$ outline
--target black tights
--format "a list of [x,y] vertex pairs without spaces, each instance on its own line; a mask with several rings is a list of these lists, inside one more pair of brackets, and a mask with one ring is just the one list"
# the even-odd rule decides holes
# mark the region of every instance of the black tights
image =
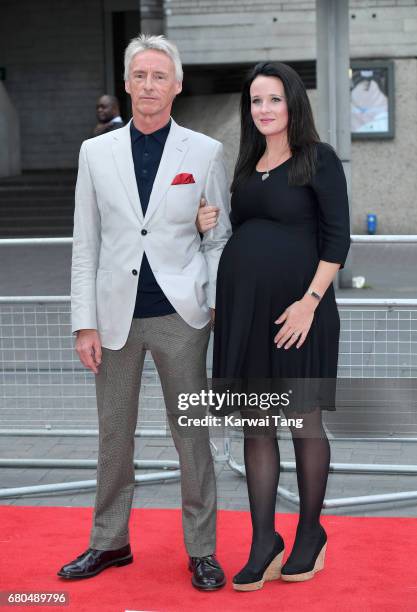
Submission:
[[[330,445],[322,424],[321,411],[318,407],[314,412],[296,415],[288,413],[288,418],[303,418],[303,427],[299,429],[294,426],[290,426],[294,446],[300,503],[299,520],[295,542],[289,561],[301,563],[312,555],[310,548],[315,546],[316,541],[314,536],[319,532],[319,520],[326,488],[330,459]],[[276,436],[276,429],[271,418],[269,427],[244,427],[244,457],[253,532],[252,543],[247,568],[258,572],[273,548],[275,527],[275,507],[280,471],[280,457],[278,443]],[[254,416],[254,411],[242,411],[242,416]],[[265,416],[256,411],[256,417]]]

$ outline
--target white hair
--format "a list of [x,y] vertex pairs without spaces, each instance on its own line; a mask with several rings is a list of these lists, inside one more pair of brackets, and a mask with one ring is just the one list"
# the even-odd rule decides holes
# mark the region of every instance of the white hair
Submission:
[[174,64],[175,70],[176,80],[182,83],[183,77],[183,72],[182,65],[178,49],[175,44],[168,40],[162,35],[154,35],[140,34],[140,35],[132,39],[126,48],[124,58],[124,81],[128,80],[131,61],[136,54],[149,50],[155,50],[163,52],[170,57]]

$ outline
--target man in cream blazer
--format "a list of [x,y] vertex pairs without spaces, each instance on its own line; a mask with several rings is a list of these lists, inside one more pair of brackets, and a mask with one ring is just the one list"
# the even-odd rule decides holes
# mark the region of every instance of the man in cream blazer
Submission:
[[[84,578],[96,575],[107,567],[125,565],[133,561],[129,540],[128,523],[134,491],[134,437],[143,364],[146,350],[151,352],[161,380],[170,428],[180,460],[184,539],[194,586],[204,590],[214,590],[226,584],[224,574],[215,556],[216,530],[216,484],[207,428],[179,426],[178,394],[198,392],[206,388],[206,353],[214,310],[217,267],[222,250],[230,234],[228,187],[221,144],[210,138],[177,125],[170,115],[173,100],[181,90],[182,70],[177,48],[163,37],[141,35],[131,41],[125,52],[125,90],[131,95],[133,120],[119,130],[84,141],[80,153],[74,225],[71,298],[72,302],[72,331],[77,335],[76,349],[83,364],[95,373],[99,426],[99,448],[96,502],[89,549],[57,572],[62,578]],[[219,223],[201,239],[195,223],[201,197],[219,207]],[[203,405],[188,408],[187,416],[203,416]]]

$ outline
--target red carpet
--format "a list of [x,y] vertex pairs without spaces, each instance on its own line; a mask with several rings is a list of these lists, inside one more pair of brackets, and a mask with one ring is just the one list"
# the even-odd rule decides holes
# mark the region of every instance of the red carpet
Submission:
[[[219,512],[218,555],[230,580],[225,588],[218,592],[202,593],[191,587],[182,540],[181,517],[179,510],[134,510],[131,521],[132,547],[136,562],[125,567],[109,569],[93,579],[74,582],[63,581],[54,575],[59,567],[81,553],[87,546],[92,510],[87,508],[58,508],[0,506],[0,591],[68,591],[71,603],[64,607],[26,606],[17,608],[25,611],[112,612],[138,611],[157,612],[232,612],[236,610],[242,612],[267,609],[282,612],[345,612],[352,610],[368,612],[415,612],[417,608],[417,520],[409,518],[368,518],[324,516],[322,520],[329,537],[325,569],[309,582],[295,584],[278,581],[267,583],[262,590],[250,593],[236,593],[231,586],[231,577],[245,563],[250,541],[249,513],[226,511]],[[296,515],[279,515],[276,522],[287,544],[286,556],[290,551],[296,528]]]

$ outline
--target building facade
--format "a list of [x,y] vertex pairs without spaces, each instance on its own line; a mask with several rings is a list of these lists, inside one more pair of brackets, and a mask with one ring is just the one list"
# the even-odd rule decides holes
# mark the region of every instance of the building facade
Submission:
[[[229,169],[233,166],[239,138],[238,104],[241,81],[247,67],[264,60],[289,62],[299,71],[306,84],[313,108],[317,109],[317,93],[315,87],[315,40],[316,14],[314,1],[228,0],[59,0],[18,1],[1,0],[2,18],[0,22],[0,67],[4,87],[19,117],[22,168],[26,170],[76,167],[80,142],[90,136],[95,120],[95,101],[103,93],[115,93],[121,98],[124,117],[129,117],[129,101],[123,96],[122,63],[124,46],[137,32],[166,33],[179,47],[185,68],[185,92],[175,104],[174,116],[184,124],[212,135],[225,143]],[[417,188],[417,0],[349,0],[351,61],[391,60],[394,67],[393,98],[390,102],[394,112],[394,138],[363,138],[352,142],[352,232],[366,232],[365,219],[367,213],[378,214],[379,233],[417,233],[417,215],[415,202]]]

